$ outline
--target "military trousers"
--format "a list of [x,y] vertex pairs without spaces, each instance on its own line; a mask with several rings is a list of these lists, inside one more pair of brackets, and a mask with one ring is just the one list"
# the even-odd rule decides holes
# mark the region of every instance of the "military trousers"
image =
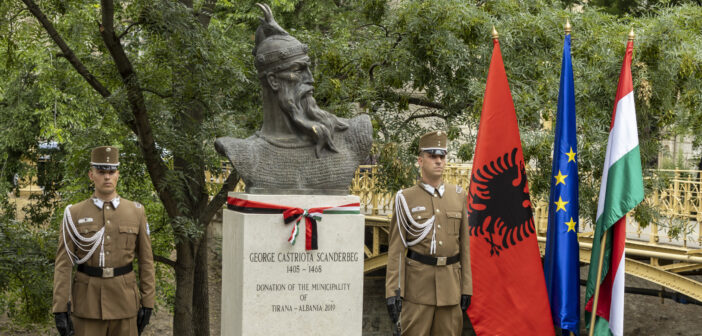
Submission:
[[75,332],[75,336],[138,336],[137,321],[137,317],[113,320],[87,319],[72,316]]
[[402,336],[425,336],[429,335],[436,336],[461,336],[463,325],[463,317],[460,305],[444,306],[439,307],[431,305],[418,304],[404,300],[402,304],[402,308],[400,320],[402,329]]

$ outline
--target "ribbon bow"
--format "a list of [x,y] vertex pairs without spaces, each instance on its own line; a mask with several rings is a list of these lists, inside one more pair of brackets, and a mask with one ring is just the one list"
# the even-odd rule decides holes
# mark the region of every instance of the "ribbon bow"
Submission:
[[321,220],[321,215],[324,209],[316,208],[306,210],[299,208],[291,208],[283,212],[284,221],[285,225],[295,221],[288,241],[294,246],[299,230],[299,224],[304,216],[305,220],[306,226],[305,239],[305,250],[314,250],[318,249],[317,234],[317,220]]

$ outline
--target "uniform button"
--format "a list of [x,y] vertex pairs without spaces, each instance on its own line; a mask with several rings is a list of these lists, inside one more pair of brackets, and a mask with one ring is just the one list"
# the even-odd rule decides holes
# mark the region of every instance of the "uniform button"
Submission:
[[441,225],[437,225],[437,226],[440,230],[441,226]]
[[130,227],[129,232],[130,233],[132,233],[132,229]]
[[110,253],[110,251],[106,251],[106,254],[109,255]]
[[440,213],[440,210],[438,209],[435,210],[436,213]]
[[439,196],[435,194],[432,196],[437,197]]
[[420,219],[423,217],[421,216],[416,217],[419,219]]
[[108,239],[109,241],[110,237],[109,235],[105,237],[107,238],[105,239]]
[[108,206],[105,207],[107,208],[105,209],[110,210],[110,207]]
[[441,241],[439,241],[439,245],[443,245],[443,242]]
[[107,220],[107,224],[110,224],[110,220]]

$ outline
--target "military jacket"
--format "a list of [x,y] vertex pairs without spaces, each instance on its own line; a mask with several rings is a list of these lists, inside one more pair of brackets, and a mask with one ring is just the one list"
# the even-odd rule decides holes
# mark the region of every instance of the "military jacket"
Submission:
[[[109,278],[95,277],[77,271],[72,275],[74,267],[66,250],[66,246],[80,259],[88,253],[76,247],[62,224],[54,269],[53,312],[67,312],[67,302],[71,300],[73,313],[76,317],[105,320],[129,318],[136,316],[140,305],[147,308],[154,308],[155,283],[153,257],[145,212],[141,204],[124,199],[117,198],[107,203],[95,198],[91,198],[67,208],[78,231],[84,237],[91,237],[104,226],[104,267],[121,267],[131,263],[138,255],[139,286],[137,286],[135,271],[122,275]],[[88,266],[99,267],[100,246],[84,264]]]
[[402,191],[412,218],[420,224],[435,215],[434,223],[436,246],[436,254],[432,255],[430,249],[433,234],[429,233],[424,239],[415,245],[408,247],[414,252],[433,257],[450,257],[460,254],[460,262],[443,266],[427,265],[406,257],[407,250],[403,243],[402,238],[410,240],[405,229],[398,224],[397,217],[408,215],[394,210],[390,226],[386,286],[386,298],[395,296],[395,290],[400,286],[402,298],[412,302],[426,305],[445,306],[460,304],[461,294],[472,295],[472,286],[467,211],[466,204],[467,196],[465,191],[455,185],[444,183],[443,196],[431,186],[425,188],[422,182]]

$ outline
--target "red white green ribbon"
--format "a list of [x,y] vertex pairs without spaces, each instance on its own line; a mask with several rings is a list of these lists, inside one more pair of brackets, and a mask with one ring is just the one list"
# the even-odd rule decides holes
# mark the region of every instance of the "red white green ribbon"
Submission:
[[305,218],[306,227],[305,238],[306,250],[314,250],[318,249],[317,236],[317,221],[321,221],[323,214],[360,214],[360,203],[354,203],[338,206],[318,207],[307,209],[298,208],[240,199],[235,197],[228,197],[227,204],[228,209],[240,212],[258,214],[275,214],[282,213],[285,225],[294,222],[291,233],[288,239],[289,242],[294,245],[299,231],[298,227],[301,220]]

